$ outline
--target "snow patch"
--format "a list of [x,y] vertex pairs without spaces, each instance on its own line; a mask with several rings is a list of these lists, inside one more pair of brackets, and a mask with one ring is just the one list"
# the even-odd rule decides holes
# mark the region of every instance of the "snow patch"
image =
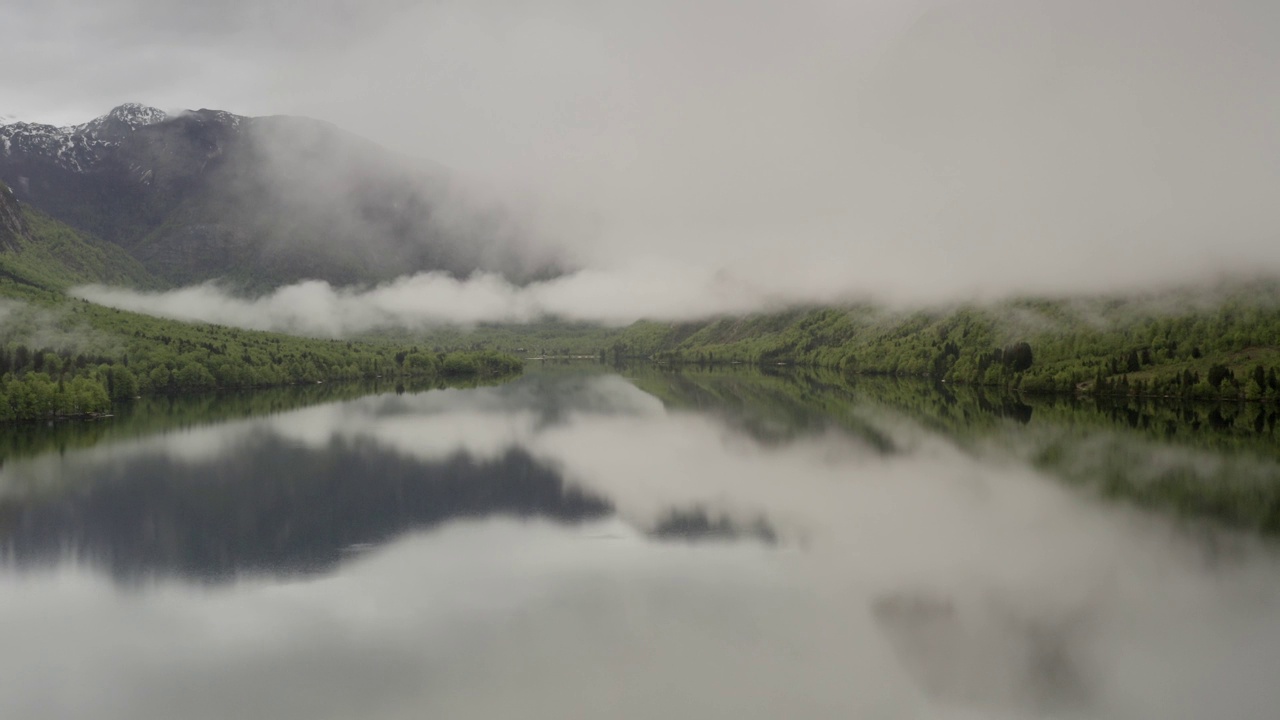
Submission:
[[[138,103],[125,103],[114,108],[107,114],[78,125],[59,127],[38,123],[16,122],[0,125],[0,155],[7,157],[15,154],[45,157],[64,168],[77,172],[87,172],[98,166],[109,151],[139,129],[181,117],[195,116],[204,122],[210,122],[238,129],[245,118],[228,112],[215,110],[185,111],[177,115],[170,115],[160,109]],[[134,171],[142,182],[151,182],[151,170],[137,167]]]

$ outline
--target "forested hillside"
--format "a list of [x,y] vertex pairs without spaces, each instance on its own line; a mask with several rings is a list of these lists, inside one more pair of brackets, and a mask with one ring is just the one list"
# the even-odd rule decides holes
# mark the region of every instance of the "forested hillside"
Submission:
[[1029,392],[1083,392],[1105,394],[1280,399],[1280,282],[1256,281],[1214,289],[1087,300],[1023,300],[910,312],[892,312],[870,307],[812,309],[688,324],[638,323],[628,328],[607,350],[612,357],[645,356],[676,363],[787,363],[833,368],[848,374],[927,376],[946,382],[1002,386]]
[[531,326],[484,325],[469,331],[441,330],[422,337],[424,343],[443,348],[486,348],[531,355],[590,355],[612,362],[640,359],[677,364],[791,364],[832,369],[847,374],[930,377],[938,381],[1009,388],[1029,392],[1280,400],[1280,282],[1273,280],[1225,283],[1215,288],[1188,288],[1152,294],[1083,299],[1027,299],[907,311],[871,306],[801,308],[780,312],[678,323],[641,321],[620,330],[554,322]]
[[0,277],[32,287],[55,289],[81,283],[93,282],[146,288],[158,286],[157,281],[136,261],[117,246],[99,240],[55,221],[31,207],[20,204],[9,187],[0,182]]
[[141,395],[321,382],[330,380],[382,377],[420,378],[504,375],[520,370],[520,359],[490,351],[444,353],[387,339],[361,342],[303,338],[203,324],[188,324],[107,308],[65,296],[64,288],[79,282],[117,282],[146,288],[156,281],[117,248],[93,240],[16,202],[7,189],[0,185],[0,348],[0,421],[92,414],[108,411],[112,402]]

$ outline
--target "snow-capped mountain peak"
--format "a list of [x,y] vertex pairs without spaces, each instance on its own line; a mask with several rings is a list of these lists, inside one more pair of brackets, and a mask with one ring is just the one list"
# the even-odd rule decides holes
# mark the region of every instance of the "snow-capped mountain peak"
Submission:
[[156,108],[136,103],[126,103],[112,109],[109,113],[81,125],[62,128],[59,131],[67,134],[83,134],[91,138],[111,142],[119,140],[141,127],[165,121],[168,117],[166,113]]
[[16,122],[0,125],[0,158],[15,153],[40,156],[52,159],[61,166],[78,171],[86,170],[96,165],[104,150],[115,146],[140,128],[166,121],[169,115],[159,109],[138,103],[126,103],[112,109],[109,113],[79,125],[59,127],[37,123]]
[[156,108],[136,103],[126,103],[112,109],[108,114],[108,118],[127,123],[134,127],[162,122],[168,117],[165,112]]

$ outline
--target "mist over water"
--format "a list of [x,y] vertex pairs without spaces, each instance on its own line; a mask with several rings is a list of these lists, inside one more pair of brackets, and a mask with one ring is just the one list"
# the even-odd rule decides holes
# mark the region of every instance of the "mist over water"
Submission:
[[[1025,441],[1079,438],[1079,431],[1038,419],[1045,409],[977,418],[967,426],[987,429],[986,442],[929,428],[871,391],[826,396],[836,404],[811,405],[785,392],[790,380],[751,373],[681,376],[642,370],[631,380],[600,369],[547,367],[506,386],[371,397],[230,422],[190,426],[70,451],[11,458],[0,470],[0,659],[0,707],[5,717],[308,717],[496,716],[915,717],[1264,718],[1280,700],[1270,673],[1280,659],[1280,557],[1273,542],[1101,499],[1021,460]],[[1130,456],[1207,452],[1150,445],[1115,430],[1091,436],[1124,444]],[[1255,459],[1275,471],[1273,454]]]

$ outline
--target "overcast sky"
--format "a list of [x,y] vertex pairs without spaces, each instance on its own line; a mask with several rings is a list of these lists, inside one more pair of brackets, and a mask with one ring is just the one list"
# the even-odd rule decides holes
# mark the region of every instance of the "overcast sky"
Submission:
[[729,284],[763,297],[828,299],[849,294],[928,302],[961,296],[1112,290],[1185,281],[1220,272],[1280,272],[1280,4],[1270,0],[707,0],[583,1],[242,0],[178,3],[161,0],[43,0],[0,5],[0,66],[5,67],[0,115],[59,123],[80,122],[124,101],[140,101],[168,109],[212,107],[250,115],[286,113],[320,117],[405,154],[426,158],[550,208],[542,217],[589,218],[564,239],[583,266],[606,271],[679,265],[681,282]]

